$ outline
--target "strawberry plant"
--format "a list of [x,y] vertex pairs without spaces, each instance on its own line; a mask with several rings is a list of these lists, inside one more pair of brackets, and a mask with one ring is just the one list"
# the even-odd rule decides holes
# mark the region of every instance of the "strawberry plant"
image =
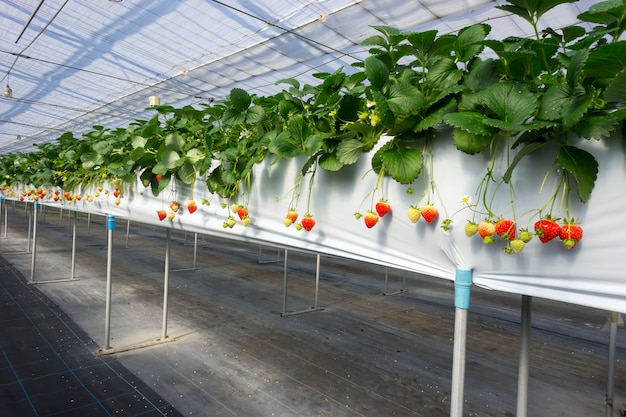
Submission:
[[[579,19],[594,26],[591,30],[580,26],[538,30],[543,15],[566,0],[514,0],[498,6],[531,26],[535,35],[527,40],[510,36],[495,40],[487,23],[473,24],[453,34],[440,34],[435,30],[404,32],[388,26],[374,26],[374,33],[362,42],[370,54],[348,74],[342,70],[314,75],[314,81],[304,85],[292,78],[278,81],[286,89],[272,96],[260,97],[234,87],[225,98],[197,107],[155,106],[153,118],[133,122],[126,128],[109,129],[100,125],[80,134],[64,133],[54,142],[36,145],[33,152],[0,156],[0,183],[22,199],[44,199],[40,193],[22,194],[26,189],[36,190],[48,186],[64,190],[67,196],[56,195],[51,199],[75,204],[88,187],[107,185],[93,193],[94,197],[111,192],[117,205],[137,179],[157,197],[166,190],[193,189],[199,178],[209,193],[229,202],[239,197],[246,208],[253,166],[269,157],[274,164],[282,159],[303,157],[304,162],[297,177],[283,224],[308,229],[297,218],[298,201],[303,185],[308,183],[306,214],[311,212],[311,195],[316,169],[337,172],[367,156],[377,177],[369,209],[382,218],[391,209],[382,194],[381,181],[390,179],[401,185],[412,185],[421,179],[425,193],[406,211],[410,222],[434,222],[441,209],[443,230],[449,230],[455,213],[449,216],[434,181],[433,142],[441,139],[442,128],[451,129],[451,144],[470,159],[480,155],[488,161],[485,173],[476,190],[477,203],[471,205],[467,199],[460,210],[471,208],[473,216],[465,225],[466,235],[479,234],[485,243],[493,243],[493,235],[504,236],[507,250],[518,253],[535,232],[542,243],[555,238],[567,226],[563,245],[573,248],[578,242],[575,225],[550,223],[549,217],[570,218],[570,198],[585,203],[590,199],[599,171],[598,161],[580,143],[590,139],[602,141],[620,129],[626,119],[626,63],[617,57],[626,56],[626,42],[622,40],[626,24],[626,3],[601,0],[579,15]],[[547,174],[537,190],[551,187],[548,178],[556,180],[544,203],[520,216],[516,212],[517,190],[513,189],[518,168],[540,154],[549,164],[535,168]],[[493,208],[500,193],[508,197],[510,209]],[[229,211],[243,222],[249,216],[236,210]],[[196,203],[186,202],[189,213],[197,211]],[[493,224],[506,214],[509,225]],[[517,237],[516,225],[526,224]]]

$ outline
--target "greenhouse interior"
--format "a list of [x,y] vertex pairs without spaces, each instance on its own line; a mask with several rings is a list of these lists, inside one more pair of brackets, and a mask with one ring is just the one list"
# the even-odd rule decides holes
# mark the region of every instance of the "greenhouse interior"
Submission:
[[622,328],[626,305],[625,242],[620,225],[626,220],[626,0],[290,0],[286,1],[152,0],[5,0],[0,9],[0,364],[0,416],[176,416],[299,417],[626,416],[626,337]]

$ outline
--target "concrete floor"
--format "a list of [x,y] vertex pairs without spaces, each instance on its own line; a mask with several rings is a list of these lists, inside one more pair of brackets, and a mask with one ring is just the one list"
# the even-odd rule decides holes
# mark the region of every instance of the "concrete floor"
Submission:
[[[197,256],[197,269],[193,269],[193,234],[172,233],[166,343],[154,343],[162,337],[165,230],[131,223],[127,240],[126,223],[118,220],[113,247],[113,282],[110,343],[114,358],[183,415],[256,417],[273,416],[414,416],[435,417],[449,415],[454,316],[452,283],[389,269],[387,293],[403,288],[408,291],[385,297],[385,268],[341,259],[321,257],[320,311],[283,316],[283,255],[275,249],[200,235]],[[603,330],[608,312],[534,298],[528,417],[605,416],[608,338]],[[520,296],[474,289],[468,327],[465,416],[515,416],[516,404]],[[35,286],[55,303],[93,340],[93,346],[105,347],[106,233],[103,218],[78,216],[75,281],[40,284]],[[49,208],[38,224],[35,281],[68,279],[71,271],[72,224],[70,215]],[[289,251],[287,312],[311,309],[314,304],[316,255]],[[8,209],[9,225],[6,238],[0,239],[0,253],[30,280],[32,255],[27,252],[28,215],[20,203]],[[614,416],[621,416],[626,399],[626,334],[618,332]]]

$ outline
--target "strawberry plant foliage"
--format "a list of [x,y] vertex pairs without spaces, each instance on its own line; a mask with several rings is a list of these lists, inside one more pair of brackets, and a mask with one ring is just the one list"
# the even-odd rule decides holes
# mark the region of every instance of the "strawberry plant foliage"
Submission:
[[294,79],[283,79],[276,83],[284,88],[274,96],[260,97],[235,87],[228,96],[197,107],[155,106],[155,115],[148,120],[137,120],[126,128],[110,129],[97,125],[84,134],[63,133],[55,143],[38,144],[33,152],[0,156],[0,181],[6,185],[58,186],[66,190],[116,181],[132,185],[137,175],[155,196],[172,187],[192,187],[200,178],[210,192],[229,199],[243,192],[242,183],[249,181],[254,165],[268,157],[272,162],[305,156],[300,175],[312,178],[316,168],[337,172],[366,156],[375,172],[403,184],[412,184],[424,175],[424,156],[433,140],[448,140],[460,151],[470,155],[482,153],[493,161],[505,155],[507,166],[501,178],[487,178],[511,185],[518,164],[534,153],[549,154],[563,173],[562,184],[575,185],[579,200],[586,202],[591,196],[600,166],[591,154],[572,143],[572,137],[601,141],[623,128],[626,117],[626,41],[621,40],[626,27],[626,4],[621,0],[600,1],[578,16],[581,21],[593,24],[593,30],[580,26],[539,30],[539,21],[550,9],[575,0],[512,0],[496,7],[515,15],[531,26],[535,36],[527,40],[511,36],[500,40],[490,37],[491,27],[485,23],[471,25],[454,34],[440,34],[435,30],[404,32],[389,26],[373,26],[374,34],[361,42],[370,54],[347,73],[343,68],[316,74],[309,85]]

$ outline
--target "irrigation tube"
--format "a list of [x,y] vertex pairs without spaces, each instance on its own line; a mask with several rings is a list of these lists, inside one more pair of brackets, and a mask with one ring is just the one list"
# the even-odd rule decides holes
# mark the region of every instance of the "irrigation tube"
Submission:
[[530,347],[531,320],[532,300],[532,296],[522,295],[521,315],[520,348],[518,370],[518,380],[517,417],[527,417],[528,393],[529,369]]
[[110,341],[111,304],[112,273],[112,257],[113,235],[115,221],[114,216],[109,215],[107,218],[107,257],[107,281],[106,285],[105,318],[105,346],[104,350],[111,350]]
[[453,354],[452,375],[451,404],[450,417],[463,417],[464,390],[464,386],[466,355],[467,321],[467,316],[470,305],[470,300],[472,281],[472,270],[467,270],[457,269],[455,279],[455,320],[454,341]]

